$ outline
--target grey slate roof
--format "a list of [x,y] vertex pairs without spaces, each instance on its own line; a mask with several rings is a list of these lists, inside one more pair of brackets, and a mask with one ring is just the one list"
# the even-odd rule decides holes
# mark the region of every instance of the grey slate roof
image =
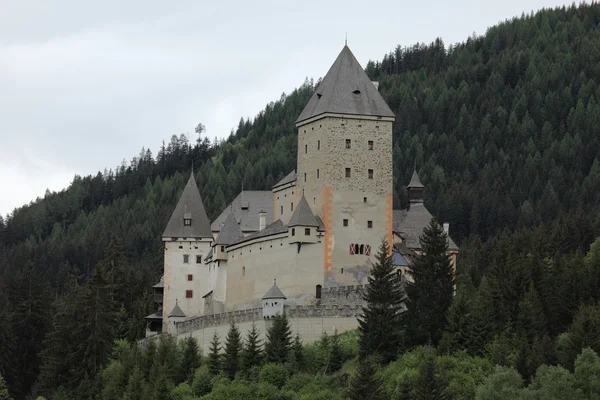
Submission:
[[220,232],[215,241],[215,245],[228,245],[243,237],[244,237],[241,229],[237,222],[234,214],[230,213],[227,217],[221,228]]
[[288,227],[283,224],[281,220],[278,220],[268,225],[261,231],[256,232],[240,239],[230,245],[235,245],[251,240],[264,237],[273,235],[283,233],[288,231]]
[[269,290],[262,298],[263,300],[266,299],[286,299],[286,297],[281,291],[275,282],[274,284]]
[[185,313],[184,313],[178,305],[177,301],[176,304],[173,308],[171,312],[169,313],[168,317],[186,317]]
[[392,254],[392,262],[393,266],[408,266],[409,264],[405,257],[400,253],[395,251]]
[[273,186],[272,188],[274,188],[296,181],[297,178],[296,171],[294,170],[291,172]]
[[[213,238],[209,221],[201,197],[192,172],[162,236],[162,237],[195,238]],[[184,226],[184,215],[191,217],[191,226]]]
[[318,223],[317,231],[321,232],[325,232],[325,227],[323,222],[320,216],[316,215],[318,216],[315,217]]
[[319,224],[314,215],[303,193],[288,223],[288,227],[299,226],[309,226],[318,227]]
[[[266,212],[266,224],[273,222],[273,195],[272,191],[243,191],[234,199],[212,223],[211,228],[212,232],[220,232],[222,226],[229,214],[233,212],[240,227],[243,232],[251,232],[258,231],[259,227],[259,212],[262,210]],[[248,206],[242,209],[242,202]]]
[[155,312],[143,318],[150,320],[162,320],[162,313],[158,312]]
[[[404,242],[409,249],[421,249],[419,238],[422,234],[424,229],[430,222],[433,217],[426,208],[423,203],[412,203],[409,210],[393,210],[393,231],[398,233],[402,237]],[[448,241],[450,251],[451,250],[458,250],[458,247],[449,236]]]
[[161,276],[160,281],[156,284],[151,287],[155,288],[164,288],[164,276]]
[[409,183],[406,187],[407,188],[424,188],[424,185],[423,185],[417,172],[415,168],[411,180]]
[[334,113],[390,117],[395,116],[348,47],[345,45],[296,121],[296,123],[327,112]]

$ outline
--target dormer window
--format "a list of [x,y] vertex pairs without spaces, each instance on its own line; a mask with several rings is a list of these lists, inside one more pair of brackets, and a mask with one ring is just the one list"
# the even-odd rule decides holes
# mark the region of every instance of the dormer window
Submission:
[[184,218],[184,226],[191,226],[191,218]]

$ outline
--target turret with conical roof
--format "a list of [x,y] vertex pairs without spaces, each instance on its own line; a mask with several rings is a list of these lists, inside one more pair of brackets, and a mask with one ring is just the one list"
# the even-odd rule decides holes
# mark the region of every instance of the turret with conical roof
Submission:
[[284,308],[284,301],[286,300],[286,296],[285,296],[277,285],[276,280],[274,280],[274,284],[269,290],[262,298],[263,312],[263,318],[271,318],[283,314]]
[[192,172],[163,234],[163,238],[212,238],[212,233],[209,221],[203,203],[202,199]]
[[319,224],[308,203],[303,193],[289,221],[288,225],[290,233],[290,243],[317,243],[317,230]]
[[411,203],[423,203],[423,193],[425,188],[421,181],[416,169],[415,167],[413,174],[409,183],[406,187],[407,188],[409,203],[409,209]]
[[215,260],[227,260],[226,246],[230,245],[244,237],[244,235],[233,213],[230,213],[227,217],[221,228],[220,232],[213,245],[214,248],[213,252]]

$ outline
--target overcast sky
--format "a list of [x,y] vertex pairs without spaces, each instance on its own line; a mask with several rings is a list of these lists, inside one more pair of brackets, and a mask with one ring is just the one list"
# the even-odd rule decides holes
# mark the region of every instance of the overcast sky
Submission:
[[0,214],[4,215],[50,190],[59,190],[67,186],[75,174],[86,175],[118,165],[124,159],[129,160],[144,147],[152,149],[154,156],[163,139],[168,141],[172,134],[191,133],[198,122],[204,122],[210,138],[227,136],[242,117],[252,117],[268,103],[291,91],[309,77],[317,78],[325,74],[342,47],[346,31],[349,45],[363,67],[369,59],[379,59],[397,45],[407,46],[419,42],[430,42],[439,36],[448,44],[464,41],[471,33],[484,34],[487,27],[522,13],[563,4],[558,0],[504,0],[356,1],[162,1],[0,0]]

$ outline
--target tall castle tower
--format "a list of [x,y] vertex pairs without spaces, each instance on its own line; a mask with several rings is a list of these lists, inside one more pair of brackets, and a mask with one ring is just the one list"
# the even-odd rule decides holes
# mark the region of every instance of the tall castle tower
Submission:
[[298,129],[297,188],[306,198],[313,212],[322,218],[326,230],[323,260],[324,264],[325,286],[352,284],[357,278],[366,276],[381,240],[385,238],[392,243],[392,126],[395,116],[366,74],[348,47],[345,45],[295,123]]
[[211,244],[213,237],[209,221],[201,197],[192,172],[162,236],[162,240],[164,244],[164,291],[162,317],[163,325],[163,332],[167,332],[169,317],[179,319],[202,314],[204,303],[202,296],[211,289],[209,273],[204,263],[205,258],[211,250]]

